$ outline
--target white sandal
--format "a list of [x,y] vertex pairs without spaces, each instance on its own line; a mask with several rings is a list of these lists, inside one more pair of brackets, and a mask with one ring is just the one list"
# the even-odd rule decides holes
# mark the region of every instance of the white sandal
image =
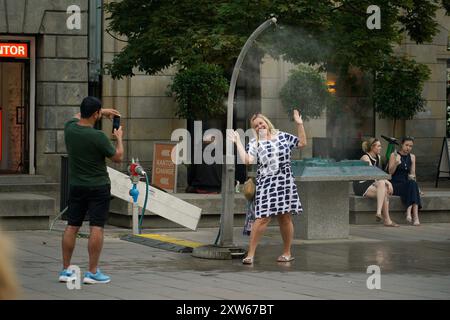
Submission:
[[282,255],[278,257],[277,262],[289,262],[294,260],[295,259],[292,255],[290,256]]
[[254,260],[254,257],[247,257],[243,259],[242,262],[244,264],[249,265],[253,264]]

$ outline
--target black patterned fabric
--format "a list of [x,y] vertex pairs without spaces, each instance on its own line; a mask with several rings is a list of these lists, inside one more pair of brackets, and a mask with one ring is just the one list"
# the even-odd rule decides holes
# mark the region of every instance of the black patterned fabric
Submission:
[[244,225],[243,235],[245,235],[250,236],[252,228],[253,225],[256,218],[255,215],[255,202],[253,201],[247,201],[247,206],[246,217]]
[[255,196],[255,218],[261,218],[286,213],[298,214],[302,212],[302,208],[297,189],[290,165],[292,149],[298,145],[299,139],[295,136],[281,131],[271,140],[261,140],[251,139],[246,148],[249,155],[256,157],[257,161],[256,193]]

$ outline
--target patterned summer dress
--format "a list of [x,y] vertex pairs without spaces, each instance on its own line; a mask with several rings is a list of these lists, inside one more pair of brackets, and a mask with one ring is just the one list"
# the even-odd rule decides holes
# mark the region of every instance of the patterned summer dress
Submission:
[[267,217],[290,212],[297,215],[303,211],[292,172],[290,161],[292,149],[298,145],[299,140],[296,136],[283,132],[279,131],[275,137],[271,140],[260,140],[257,142],[255,138],[251,139],[247,146],[247,151],[249,155],[256,157],[257,161],[256,193],[255,196],[255,217],[260,218]]

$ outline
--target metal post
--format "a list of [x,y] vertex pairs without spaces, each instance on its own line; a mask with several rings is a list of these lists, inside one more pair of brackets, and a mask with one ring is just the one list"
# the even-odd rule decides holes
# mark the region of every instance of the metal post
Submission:
[[139,208],[138,203],[133,201],[132,206],[132,226],[133,234],[135,235],[140,234],[139,229]]
[[[234,246],[233,239],[234,199],[235,188],[234,184],[235,178],[235,171],[234,158],[232,144],[227,140],[226,154],[224,157],[224,161],[222,175],[222,206],[220,230],[220,237],[217,245],[210,245],[197,247],[193,249],[192,256],[205,259],[219,259],[223,260],[230,259],[234,257],[239,257],[245,254],[245,250]],[[273,18],[266,21],[255,30],[246,42],[240,53],[234,68],[231,80],[228,94],[227,113],[227,130],[233,129],[233,117],[234,97],[236,84],[241,66],[244,58],[257,36],[272,24],[276,23],[277,19]]]
[[145,174],[142,168],[139,164],[138,160],[135,161],[133,157],[131,165],[128,168],[128,172],[130,176],[130,179],[132,183],[132,187],[129,193],[132,198],[132,224],[133,234],[140,234],[139,221],[139,209],[138,200],[139,194],[138,185],[140,180],[138,170],[141,174]]
[[[224,169],[222,173],[222,199],[223,197],[222,207],[219,245],[225,247],[233,246],[233,231],[234,209],[234,193],[235,169],[233,152],[232,148],[226,147],[226,154],[224,158],[225,162],[223,166]],[[237,60],[233,71],[228,94],[227,111],[227,130],[233,129],[233,118],[234,98],[236,85],[240,69],[244,59],[248,51],[257,37],[261,33],[271,25],[276,23],[276,18],[271,18],[266,21],[257,28],[248,39],[240,53]]]

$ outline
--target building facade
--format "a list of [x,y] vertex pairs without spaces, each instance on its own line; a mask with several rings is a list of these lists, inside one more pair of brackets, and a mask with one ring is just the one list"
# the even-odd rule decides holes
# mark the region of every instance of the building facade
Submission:
[[[29,55],[23,59],[0,57],[0,66],[2,93],[0,104],[2,111],[2,158],[0,174],[17,173],[45,175],[49,180],[59,181],[60,155],[65,153],[63,126],[65,121],[78,112],[81,99],[88,94],[88,0],[44,1],[12,0],[0,0],[0,39],[1,43],[22,43],[28,45]],[[75,4],[77,9],[73,13],[78,15],[81,23],[80,28],[70,29],[67,25],[68,9]]]

